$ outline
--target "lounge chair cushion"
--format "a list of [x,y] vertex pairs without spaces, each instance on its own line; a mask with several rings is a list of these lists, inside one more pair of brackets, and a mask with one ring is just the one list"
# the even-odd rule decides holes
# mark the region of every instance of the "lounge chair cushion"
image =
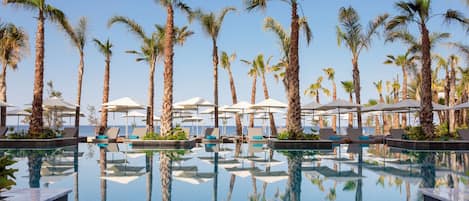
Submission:
[[100,135],[96,136],[96,139],[102,140],[103,139],[108,139],[108,137],[104,135]]
[[252,136],[252,139],[255,140],[263,140],[263,136]]
[[210,135],[206,136],[206,139],[209,140],[216,140],[217,139],[216,136]]
[[342,140],[341,139],[341,137],[337,136],[331,136],[330,135],[329,140],[336,141]]
[[369,136],[359,136],[359,140],[364,141],[370,140]]
[[130,134],[129,139],[139,139],[139,136],[135,135],[131,135]]

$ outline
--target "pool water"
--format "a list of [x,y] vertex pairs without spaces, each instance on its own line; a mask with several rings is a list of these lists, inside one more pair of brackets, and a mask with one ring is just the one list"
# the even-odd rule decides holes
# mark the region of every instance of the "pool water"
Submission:
[[370,201],[423,200],[418,188],[438,187],[469,188],[469,153],[459,152],[415,152],[392,149],[382,145],[363,146],[359,145],[340,145],[331,150],[291,151],[271,151],[261,144],[241,144],[201,145],[191,150],[137,150],[126,144],[95,145],[82,143],[77,146],[47,150],[1,150],[2,154],[12,156],[16,162],[12,167],[19,170],[15,173],[17,185],[12,188],[67,188],[72,189],[69,200],[95,201],[130,201],[147,200],[200,201],[289,200]]

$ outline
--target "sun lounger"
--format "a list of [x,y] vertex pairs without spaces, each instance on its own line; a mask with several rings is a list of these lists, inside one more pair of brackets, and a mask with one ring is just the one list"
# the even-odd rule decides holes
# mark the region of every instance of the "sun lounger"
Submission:
[[319,130],[319,136],[321,140],[325,140],[340,141],[341,139],[341,137],[335,134],[335,133],[332,128],[323,128]]
[[216,143],[220,142],[220,137],[219,128],[206,128],[204,134],[204,139],[201,141],[204,143]]
[[128,139],[143,139],[144,137],[147,133],[147,128],[142,127],[140,128],[134,128],[132,132],[132,135],[128,137],[130,138]]
[[363,133],[361,128],[348,128],[346,129],[347,133],[347,137],[354,142],[359,141],[369,140],[369,138],[365,136],[363,136]]
[[106,128],[104,135],[98,135],[94,141],[95,142],[99,143],[103,143],[116,142],[117,140],[120,129],[117,127]]
[[250,142],[261,142],[265,141],[265,140],[262,133],[262,128],[248,128],[248,136],[247,141]]
[[251,154],[257,153],[259,152],[263,152],[265,151],[263,145],[264,147],[264,143],[257,143],[252,142],[248,143],[248,153]]
[[469,141],[469,129],[461,129],[457,130],[458,135],[459,135],[461,140],[465,140]]
[[402,139],[402,137],[405,133],[405,130],[403,129],[390,129],[390,136],[391,134],[390,138],[395,139]]
[[77,131],[78,132],[77,128],[64,128],[63,133],[64,131],[63,137],[66,138],[73,138],[78,136],[77,133],[78,135]]

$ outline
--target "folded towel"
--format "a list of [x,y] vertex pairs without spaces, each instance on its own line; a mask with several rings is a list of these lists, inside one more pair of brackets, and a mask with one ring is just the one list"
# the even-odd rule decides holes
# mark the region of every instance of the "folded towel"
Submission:
[[97,138],[95,139],[101,139],[99,140],[104,139],[108,139],[108,137],[104,135],[99,135],[95,137]]
[[139,139],[139,136],[134,135],[130,135],[129,138],[130,139]]
[[359,136],[359,140],[363,141],[367,141],[370,140],[369,136]]
[[205,137],[207,138],[205,139],[210,140],[216,140],[217,139],[216,136],[210,135]]
[[263,136],[252,136],[252,139],[255,140],[263,140],[264,139]]

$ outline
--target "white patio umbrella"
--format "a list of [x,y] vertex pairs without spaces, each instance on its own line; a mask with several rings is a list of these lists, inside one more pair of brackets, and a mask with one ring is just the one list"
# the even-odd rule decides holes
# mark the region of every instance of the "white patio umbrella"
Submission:
[[[139,110],[144,109],[144,106],[140,104],[136,101],[128,97],[124,97],[124,98],[117,99],[103,104],[104,107],[107,107],[108,110],[112,112],[122,112],[128,115],[129,111],[135,110]],[[126,118],[125,133],[126,139],[128,136],[128,118]]]
[[[269,114],[273,113],[269,110],[274,109],[283,109],[288,107],[287,104],[284,103],[274,99],[268,98],[270,99],[267,99],[255,104],[250,108],[255,109],[266,109],[268,114]],[[270,132],[269,135],[269,139],[271,135],[271,133]]]
[[118,183],[123,184],[129,184],[129,183],[134,181],[138,179],[141,176],[145,174],[143,173],[134,173],[130,174],[109,174],[100,178],[104,179]]
[[365,107],[361,110],[366,113],[367,112],[381,112],[381,121],[382,119],[381,133],[384,133],[384,113],[386,110],[386,109],[391,105],[383,103],[379,103],[373,106]]
[[133,118],[134,122],[134,124],[136,124],[135,119],[138,118],[145,118],[146,116],[146,115],[140,112],[136,111],[131,111],[126,114],[120,117],[125,118]]
[[17,109],[17,110],[8,111],[7,114],[7,116],[17,116],[17,129],[16,127],[17,131],[19,127],[19,120],[20,116],[21,116],[25,117],[30,115],[32,114],[26,111],[21,109]]
[[[322,105],[318,103],[313,101],[314,102],[311,102],[302,106],[301,108],[302,112],[304,112],[305,115],[304,116],[306,117],[307,112],[311,112],[312,116],[312,119],[314,119],[316,110],[321,106],[322,106]],[[303,123],[305,127],[306,119],[305,117],[305,122]]]
[[[199,116],[199,108],[202,107],[211,107],[215,106],[214,104],[200,97],[195,97],[184,101],[178,102],[174,104],[175,106],[185,108],[191,108],[196,110],[196,116]],[[196,127],[197,131],[196,132],[198,136],[199,134],[199,126],[198,122],[196,122]]]
[[[57,112],[60,111],[64,112],[65,111],[75,111],[75,109],[77,106],[77,105],[70,103],[66,101],[61,98],[56,97],[52,97],[44,100],[42,105],[45,110],[50,110],[54,112],[54,115],[56,119],[58,117]],[[55,124],[55,119],[54,121]]]
[[[245,113],[245,111],[249,110],[252,106],[253,105],[245,101],[240,101],[242,102],[239,102],[230,106],[229,107],[229,108],[236,109],[242,111],[238,114],[244,115]],[[243,126],[242,125],[243,130],[243,134],[245,131],[245,127],[248,128],[245,125],[247,121],[247,119],[243,118],[242,122]],[[246,120],[246,122],[243,121]]]
[[[76,111],[65,111],[60,113],[57,115],[63,118],[64,117],[69,117],[70,126],[72,123],[71,118],[74,117],[75,117],[76,113]],[[80,113],[80,117],[85,117],[85,114],[81,112]]]
[[[346,101],[341,99],[337,99],[337,100],[330,102],[317,108],[317,110],[321,110],[325,111],[326,110],[330,110],[337,109],[338,111],[338,115],[340,118],[340,110],[343,109],[355,109],[361,107],[360,105],[353,103],[348,102],[350,101]],[[339,118],[339,129],[337,129],[339,135],[340,133],[341,122]]]
[[287,172],[283,171],[274,171],[272,172],[252,172],[252,176],[259,180],[260,180],[267,183],[273,183],[288,179],[288,175]]
[[197,185],[200,184],[205,183],[213,179],[215,175],[213,174],[215,173],[188,173],[186,172],[176,176],[173,176],[174,179],[191,184]]
[[[0,101],[0,107],[14,107],[14,106],[7,103],[3,101]],[[5,115],[8,116],[8,114]]]
[[468,109],[469,107],[469,102],[465,102],[465,103],[460,104],[453,107],[456,111],[457,110]]

